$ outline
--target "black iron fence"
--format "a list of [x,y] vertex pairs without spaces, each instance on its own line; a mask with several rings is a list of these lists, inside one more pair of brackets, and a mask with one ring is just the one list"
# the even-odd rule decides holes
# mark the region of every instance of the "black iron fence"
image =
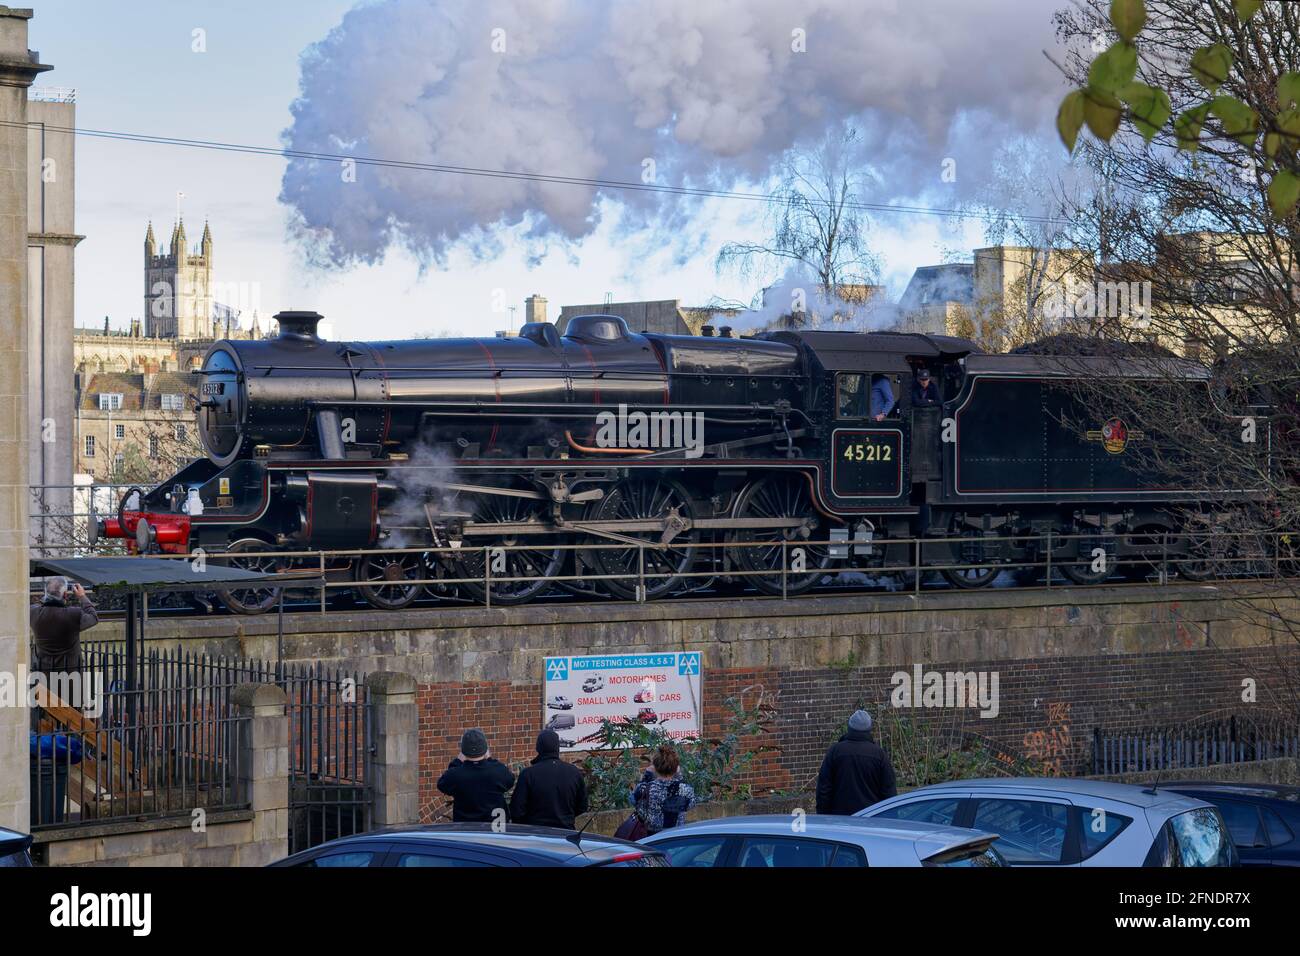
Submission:
[[231,706],[230,695],[242,679],[238,673],[176,656],[153,655],[143,664],[144,680],[127,689],[125,654],[111,649],[90,647],[83,652],[83,668],[76,673],[45,675],[36,688],[31,733],[31,825],[35,828],[109,822],[242,807],[237,785],[240,773],[239,718]]
[[1177,770],[1288,757],[1300,757],[1300,722],[1279,717],[1261,720],[1233,715],[1181,727],[1150,729],[1130,733],[1106,734],[1099,728],[1094,729],[1091,764],[1093,775],[1107,775],[1131,772]]
[[45,828],[246,807],[240,796],[239,717],[232,704],[233,689],[244,683],[276,683],[286,692],[289,727],[289,822],[291,851],[305,848],[335,837],[366,830],[370,819],[371,722],[363,675],[315,663],[310,666],[152,649],[138,660],[134,690],[128,690],[127,655],[117,644],[93,642],[83,645],[83,668],[75,681],[53,679],[36,694],[40,709],[33,716],[31,771],[32,826]]

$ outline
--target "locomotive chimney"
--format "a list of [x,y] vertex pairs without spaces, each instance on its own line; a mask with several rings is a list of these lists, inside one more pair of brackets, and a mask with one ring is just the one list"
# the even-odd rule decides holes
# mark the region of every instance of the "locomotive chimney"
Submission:
[[733,329],[729,326],[723,326],[720,330],[720,337],[725,338],[733,338]]
[[714,327],[711,325],[706,324],[701,327],[700,331],[700,335],[704,337],[713,337],[715,332]]
[[319,341],[317,330],[318,323],[323,319],[322,315],[313,311],[281,311],[272,317],[278,322],[280,331],[279,337],[308,341]]

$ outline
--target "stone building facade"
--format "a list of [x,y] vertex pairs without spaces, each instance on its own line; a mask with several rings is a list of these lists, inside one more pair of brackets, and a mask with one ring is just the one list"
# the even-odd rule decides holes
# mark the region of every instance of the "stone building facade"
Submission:
[[[15,674],[28,666],[29,440],[28,272],[29,268],[27,202],[28,150],[28,88],[39,73],[49,69],[28,46],[28,24],[33,10],[0,6],[0,415],[4,427],[0,427],[0,672]],[[26,832],[30,821],[28,785],[30,717],[25,707],[0,707],[0,826]]]
[[28,433],[31,437],[28,454],[29,484],[41,490],[43,507],[33,507],[31,533],[34,542],[46,536],[46,512],[67,512],[71,506],[74,456],[73,435],[73,396],[68,386],[73,370],[74,286],[74,252],[82,237],[75,230],[75,92],[50,88],[34,88],[28,91],[27,129],[28,374],[29,378]]

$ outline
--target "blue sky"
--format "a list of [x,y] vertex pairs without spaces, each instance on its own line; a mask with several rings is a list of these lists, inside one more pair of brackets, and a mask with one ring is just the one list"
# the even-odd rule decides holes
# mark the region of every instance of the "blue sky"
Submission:
[[[98,326],[106,314],[118,328],[142,312],[142,236],[148,219],[163,242],[170,233],[179,190],[189,238],[196,243],[206,217],[214,230],[216,279],[253,292],[262,313],[311,307],[325,313],[338,337],[378,339],[436,332],[487,334],[510,321],[493,304],[519,305],[534,291],[549,298],[554,315],[560,304],[618,299],[673,298],[700,304],[713,295],[748,301],[756,283],[714,273],[713,254],[724,241],[759,235],[761,228],[756,203],[707,200],[682,227],[701,237],[696,253],[682,263],[653,233],[618,232],[609,213],[592,232],[577,238],[545,238],[546,255],[536,263],[537,239],[521,240],[520,229],[499,231],[500,249],[486,258],[453,244],[440,264],[419,263],[398,243],[372,266],[314,268],[287,234],[290,210],[278,201],[287,162],[279,158],[81,137],[77,141],[77,229],[87,237],[77,251],[77,324]],[[301,53],[338,26],[354,3],[335,0],[206,3],[144,0],[124,6],[79,0],[35,2],[30,43],[54,69],[39,85],[76,88],[79,127],[273,146],[294,121],[289,108],[299,91]],[[977,223],[951,224],[942,218],[883,215],[874,220],[875,243],[883,262],[883,277],[897,297],[914,267],[941,261],[945,253],[982,244]],[[193,51],[195,29],[203,29],[206,52]]]

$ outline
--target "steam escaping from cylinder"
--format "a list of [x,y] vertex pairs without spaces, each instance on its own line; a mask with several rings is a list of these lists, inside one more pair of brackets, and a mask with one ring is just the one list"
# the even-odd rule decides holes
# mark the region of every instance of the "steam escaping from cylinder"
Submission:
[[458,493],[447,488],[448,484],[456,482],[455,460],[441,447],[420,443],[412,449],[409,460],[405,465],[389,469],[388,474],[397,485],[397,496],[385,509],[384,521],[390,532],[386,546],[396,548],[417,547],[428,542],[429,519],[426,506],[438,513],[454,510]]

